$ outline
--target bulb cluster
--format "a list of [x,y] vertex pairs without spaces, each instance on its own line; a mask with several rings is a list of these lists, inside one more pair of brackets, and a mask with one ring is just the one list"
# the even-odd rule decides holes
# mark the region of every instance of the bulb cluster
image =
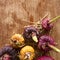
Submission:
[[[10,45],[3,47],[3,48],[0,52],[0,56],[4,55],[6,57],[8,55],[9,55],[5,60],[55,60],[51,57],[49,56],[48,55],[47,53],[52,50],[56,50],[55,51],[60,53],[60,50],[54,46],[57,45],[53,38],[50,36],[49,35],[47,31],[49,31],[53,28],[53,24],[51,23],[54,19],[55,22],[56,19],[55,18],[51,20],[47,19],[49,18],[44,18],[42,21],[41,27],[43,28],[40,28],[40,23],[36,25],[38,26],[35,25],[32,25],[24,27],[24,31],[23,34],[16,34],[11,37],[10,41]],[[47,32],[47,35],[42,33]],[[16,59],[18,55],[19,59]],[[11,57],[13,59],[8,59]],[[14,59],[12,57],[13,55]],[[4,59],[3,58],[5,57],[1,58],[3,59],[4,60]],[[7,55],[5,55],[6,53]]]

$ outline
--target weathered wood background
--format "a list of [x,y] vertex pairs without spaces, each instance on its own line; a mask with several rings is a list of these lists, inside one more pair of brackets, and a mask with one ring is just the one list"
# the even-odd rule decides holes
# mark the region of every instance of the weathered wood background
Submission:
[[[60,0],[0,0],[0,47],[4,46],[4,44],[9,43],[9,40],[11,36],[15,33],[22,33],[24,25],[28,25],[29,23],[23,21],[23,20],[27,21],[33,19],[35,21],[37,21],[41,18],[47,13],[49,13],[50,17],[52,18],[58,15],[60,15]],[[60,48],[60,20],[56,21],[54,24],[54,28],[51,35],[52,36],[56,39],[55,40],[58,44],[58,46],[56,47]],[[51,54],[55,59],[56,60],[60,60],[60,54],[52,51]]]

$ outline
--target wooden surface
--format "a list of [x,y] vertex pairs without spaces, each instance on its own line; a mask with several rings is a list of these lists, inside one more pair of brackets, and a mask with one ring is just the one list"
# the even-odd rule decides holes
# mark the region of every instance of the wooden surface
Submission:
[[[24,22],[24,20],[27,21],[31,21],[32,18],[34,20],[32,21],[37,21],[43,17],[46,13],[49,13],[49,17],[52,18],[56,16],[60,15],[60,0],[0,0],[0,47],[4,46],[6,43],[9,43],[9,40],[11,36],[15,33],[22,33],[23,29],[23,26],[30,24],[31,23]],[[54,23],[54,27],[52,33],[50,34],[53,38],[54,36],[55,41],[59,44],[58,45],[57,47],[60,48],[60,19]],[[51,51],[51,57],[52,55],[55,59],[56,60],[60,60],[60,54],[55,52]]]

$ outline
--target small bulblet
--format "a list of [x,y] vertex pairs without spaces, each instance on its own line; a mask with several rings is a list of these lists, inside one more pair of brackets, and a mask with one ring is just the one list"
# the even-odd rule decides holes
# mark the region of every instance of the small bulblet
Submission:
[[51,23],[48,22],[51,21],[47,18],[46,17],[43,21],[42,19],[42,28],[49,31],[49,29],[50,31],[53,26]]

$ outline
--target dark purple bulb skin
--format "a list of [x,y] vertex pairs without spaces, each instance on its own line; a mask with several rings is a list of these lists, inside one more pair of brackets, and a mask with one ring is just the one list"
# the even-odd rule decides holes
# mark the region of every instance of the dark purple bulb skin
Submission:
[[[20,60],[18,56],[17,57],[18,53],[18,49],[16,49],[11,46],[5,46],[1,49],[0,50],[0,57],[1,57],[6,54],[7,54],[12,57],[10,58],[13,60]],[[20,51],[20,50],[19,49],[19,51]]]
[[[44,35],[39,38],[38,47],[39,48],[44,51],[46,51],[46,52],[51,50],[50,46],[49,48],[47,44],[50,43],[48,44],[55,45],[55,41],[54,40],[51,36],[45,35]],[[44,48],[42,47],[45,46]]]
[[37,60],[55,60],[50,56],[41,56],[40,58],[39,56]]
[[47,18],[46,18],[42,20],[42,28],[46,30],[52,30],[50,29],[54,26],[53,25],[49,23],[49,19]]
[[28,26],[30,27],[27,27],[24,29],[23,36],[26,38],[30,39],[32,36],[32,32],[36,33],[37,36],[39,34],[37,29],[33,26]]

